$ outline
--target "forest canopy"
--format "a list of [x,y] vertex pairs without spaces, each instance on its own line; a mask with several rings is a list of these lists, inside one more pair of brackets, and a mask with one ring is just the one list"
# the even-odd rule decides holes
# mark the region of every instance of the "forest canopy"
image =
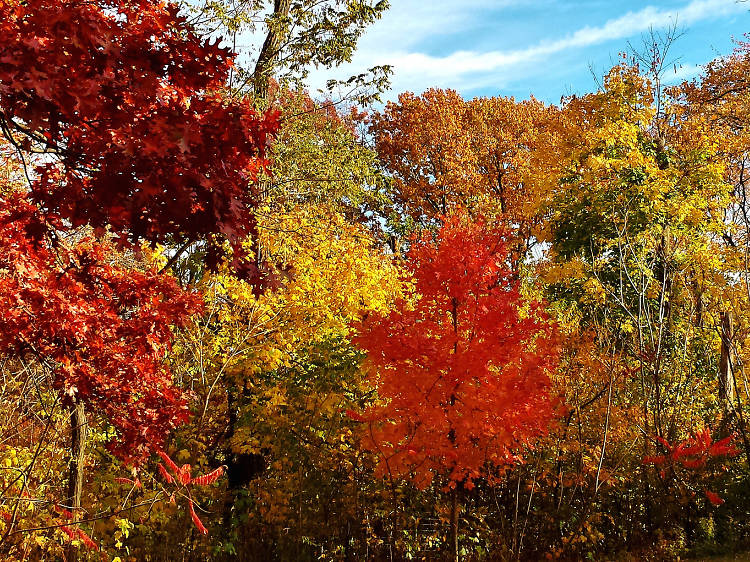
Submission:
[[[675,30],[651,34],[645,51],[624,53],[589,93],[564,97],[556,104],[497,96],[472,98],[438,87],[385,99],[391,67],[382,65],[331,83],[328,93],[305,89],[311,72],[331,72],[352,59],[361,37],[390,7],[384,0],[220,0],[182,4],[136,0],[0,0],[0,473],[0,559],[9,560],[223,560],[673,560],[750,551],[750,393],[744,365],[750,354],[750,203],[746,194],[750,153],[750,43],[740,41],[681,84],[664,80]],[[250,53],[237,53],[247,36],[258,42]]]

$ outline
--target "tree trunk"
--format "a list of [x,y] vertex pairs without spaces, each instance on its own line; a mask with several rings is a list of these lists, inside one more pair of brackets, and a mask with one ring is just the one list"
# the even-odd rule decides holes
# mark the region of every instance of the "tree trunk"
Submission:
[[[82,490],[84,475],[85,446],[87,433],[86,416],[84,405],[79,399],[75,398],[70,407],[71,440],[67,496],[66,495],[65,507],[71,511],[73,521],[78,520],[81,503]],[[77,556],[77,549],[71,546],[68,549],[68,560],[75,560]]]
[[227,428],[224,435],[224,447],[227,483],[227,488],[225,492],[222,509],[222,525],[228,538],[232,532],[234,506],[239,491],[267,469],[263,454],[249,453],[234,453],[231,443],[237,429],[239,410],[241,402],[236,388],[230,386],[226,392],[227,398],[228,418]]
[[82,402],[77,400],[70,408],[71,414],[71,443],[69,469],[68,489],[66,505],[76,516],[76,510],[80,510],[84,470],[84,459],[86,436],[86,416],[84,406]]
[[[450,540],[451,558],[456,562],[459,560],[458,538],[458,520],[459,516],[458,493],[458,482],[454,482],[454,487],[451,492],[450,536]],[[457,301],[455,297],[452,300],[452,321],[454,333],[456,337],[452,354],[457,355],[458,342],[457,317]],[[455,448],[456,437],[455,430],[452,426],[449,433],[449,439]],[[449,403],[451,408],[455,406],[457,385],[450,397]]]
[[227,400],[227,405],[228,421],[225,436],[225,459],[227,478],[227,487],[222,508],[222,525],[227,535],[231,534],[232,526],[232,514],[234,506],[236,493],[241,479],[234,454],[231,445],[231,439],[234,435],[237,418],[237,407],[234,388],[230,387],[226,390]]
[[458,500],[458,485],[451,490],[451,502],[450,525],[450,539],[451,559],[455,562],[459,562],[458,532],[459,516],[459,510],[460,508]]
[[290,10],[291,0],[274,0],[274,11],[269,21],[269,28],[253,72],[253,78],[255,95],[258,100],[263,101],[267,98],[269,82],[275,63],[288,32],[288,25],[286,21]]
[[721,437],[725,437],[731,432],[732,412],[734,393],[734,385],[731,358],[731,346],[733,338],[733,328],[731,316],[729,312],[722,312],[720,315],[721,351],[718,375],[718,395],[723,411],[722,421],[720,427],[720,431]]

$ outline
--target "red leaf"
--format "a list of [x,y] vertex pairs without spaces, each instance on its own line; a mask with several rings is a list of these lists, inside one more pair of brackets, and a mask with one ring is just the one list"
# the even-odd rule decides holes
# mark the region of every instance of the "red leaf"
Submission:
[[60,526],[60,530],[66,534],[72,540],[76,538],[76,534],[74,530],[65,525],[61,525],[63,526]]
[[189,500],[188,502],[190,514],[193,521],[200,533],[204,534],[208,534],[208,531],[201,521],[198,517],[194,510],[193,501]]
[[159,453],[158,454],[175,475],[179,475],[180,469],[172,459],[168,456],[166,452],[160,450],[156,452]]
[[650,464],[659,465],[664,463],[667,459],[667,457],[665,456],[659,455],[661,456],[645,456],[643,459],[643,464]]
[[709,455],[714,457],[719,456],[732,456],[737,454],[738,450],[732,443],[735,437],[734,435],[731,435],[712,444],[709,449]]
[[170,484],[174,482],[174,478],[167,471],[161,463],[158,465],[158,469],[163,478]]
[[80,540],[88,549],[98,551],[99,547],[84,531],[79,528],[75,528],[73,529],[65,525],[64,525],[59,528],[68,536],[70,540]]
[[186,485],[191,482],[191,464],[184,464],[179,470],[177,474],[178,479],[181,484]]
[[713,492],[709,490],[705,490],[705,494],[708,499],[710,503],[716,506],[719,506],[726,502],[725,501],[725,500]]
[[92,540],[82,529],[78,529],[78,538],[83,542],[85,546],[91,550],[99,551],[99,547],[97,543]]
[[197,477],[192,479],[192,483],[196,484],[200,486],[204,486],[209,485],[217,481],[224,473],[224,466],[221,466],[216,469],[206,474]]
[[351,409],[346,409],[345,411],[345,415],[351,419],[355,420],[356,421],[361,422],[365,421],[365,419],[362,415],[355,411]]

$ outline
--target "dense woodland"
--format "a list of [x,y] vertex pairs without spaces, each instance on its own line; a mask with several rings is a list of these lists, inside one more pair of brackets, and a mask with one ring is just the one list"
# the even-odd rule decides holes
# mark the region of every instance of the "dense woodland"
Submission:
[[[710,62],[696,80],[669,85],[675,29],[655,33],[606,73],[593,93],[563,98],[559,105],[501,97],[466,100],[455,91],[434,89],[377,104],[388,85],[388,66],[330,84],[329,93],[308,93],[303,86],[310,69],[332,69],[351,58],[360,35],[387,10],[387,2],[364,0],[218,0],[180,5],[143,0],[0,0],[0,560],[604,560],[665,560],[744,551],[750,549],[750,386],[745,366],[750,358],[750,43]],[[249,38],[260,38],[255,48],[238,57],[232,51]]]

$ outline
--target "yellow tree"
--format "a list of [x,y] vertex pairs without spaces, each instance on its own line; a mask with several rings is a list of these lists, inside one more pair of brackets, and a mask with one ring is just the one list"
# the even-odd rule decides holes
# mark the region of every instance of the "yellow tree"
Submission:
[[[721,242],[725,229],[723,218],[730,190],[724,179],[724,164],[716,158],[716,141],[704,121],[685,118],[680,107],[666,97],[657,111],[651,82],[634,67],[623,65],[611,69],[600,92],[567,101],[562,139],[567,156],[550,209],[545,239],[550,245],[550,259],[540,271],[550,297],[569,327],[573,373],[568,372],[562,383],[573,409],[568,422],[578,423],[578,442],[568,458],[577,462],[575,486],[585,483],[591,494],[577,505],[585,517],[572,533],[579,537],[585,518],[617,498],[613,495],[598,499],[603,474],[621,481],[620,500],[625,491],[639,502],[632,519],[646,523],[625,531],[644,540],[663,522],[691,516],[679,499],[682,490],[671,473],[662,477],[641,466],[641,457],[660,447],[654,438],[684,439],[704,424],[719,425],[720,413],[710,407],[715,401],[715,380],[719,354],[719,334],[706,329],[715,310],[707,307],[706,293],[722,291],[726,284],[724,251]],[[655,489],[672,490],[654,502]],[[587,371],[600,374],[601,380],[586,375]],[[564,486],[562,471],[558,486]],[[585,342],[593,336],[593,347]]]
[[726,228],[722,236],[727,271],[742,282],[730,284],[723,293],[713,295],[712,303],[719,315],[718,323],[722,342],[722,353],[719,374],[719,397],[725,410],[728,426],[733,421],[737,423],[745,444],[746,455],[750,454],[750,440],[747,435],[743,410],[743,401],[738,382],[747,361],[747,337],[750,333],[750,319],[747,315],[747,304],[750,299],[750,206],[748,200],[748,164],[750,140],[750,81],[747,76],[750,69],[750,44],[740,42],[731,55],[717,58],[708,64],[699,78],[676,89],[681,99],[685,115],[690,119],[703,121],[712,130],[717,146],[717,157],[726,164],[725,179],[732,187],[731,200],[725,211]]
[[[208,315],[182,336],[181,353],[174,359],[183,384],[197,393],[193,406],[196,420],[173,443],[176,455],[212,467],[223,463],[228,466],[226,495],[207,499],[218,503],[222,521],[207,519],[210,528],[222,526],[227,532],[222,544],[229,551],[241,540],[244,549],[258,548],[257,557],[264,557],[263,539],[295,520],[298,533],[287,538],[292,557],[299,555],[304,531],[326,537],[331,534],[316,514],[322,509],[314,494],[357,497],[356,485],[339,475],[353,475],[352,461],[357,455],[349,428],[354,422],[344,416],[344,410],[366,393],[357,368],[361,358],[349,342],[349,325],[362,312],[386,309],[401,287],[394,263],[368,225],[369,210],[382,206],[383,196],[374,153],[361,145],[352,114],[336,112],[330,104],[315,102],[308,95],[272,85],[269,93],[283,110],[282,125],[273,147],[272,173],[261,182],[263,202],[257,215],[259,236],[247,244],[255,248],[269,288],[261,293],[226,270],[220,275],[206,275],[187,260],[175,265],[182,278],[199,282],[207,294]],[[344,509],[339,516],[358,521]],[[240,522],[245,513],[253,514],[250,521]],[[297,504],[298,514],[291,513],[291,502]],[[329,479],[343,485],[338,490]]]
[[[385,311],[400,289],[392,258],[382,253],[372,235],[363,227],[352,223],[325,205],[311,205],[287,212],[265,215],[259,225],[260,242],[267,263],[273,263],[274,288],[262,294],[229,272],[204,279],[208,316],[182,337],[181,364],[185,381],[196,390],[196,422],[178,437],[175,448],[190,450],[201,463],[228,465],[228,487],[223,509],[224,525],[231,527],[238,492],[262,473],[264,481],[253,483],[254,504],[265,517],[254,524],[273,526],[294,518],[289,504],[294,496],[301,503],[310,463],[330,472],[347,465],[351,474],[351,458],[346,456],[354,444],[344,411],[366,394],[357,367],[360,357],[349,344],[350,323],[367,311]],[[338,458],[337,463],[326,467],[326,463]]]

